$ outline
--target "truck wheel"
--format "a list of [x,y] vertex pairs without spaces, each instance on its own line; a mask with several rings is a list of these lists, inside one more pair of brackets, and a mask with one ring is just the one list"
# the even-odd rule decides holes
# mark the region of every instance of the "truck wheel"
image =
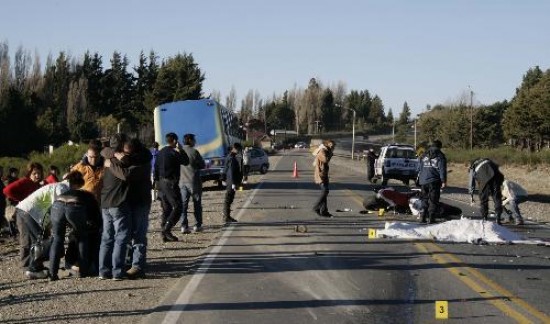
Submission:
[[259,171],[260,171],[261,174],[266,174],[268,170],[268,166],[266,164],[262,164]]

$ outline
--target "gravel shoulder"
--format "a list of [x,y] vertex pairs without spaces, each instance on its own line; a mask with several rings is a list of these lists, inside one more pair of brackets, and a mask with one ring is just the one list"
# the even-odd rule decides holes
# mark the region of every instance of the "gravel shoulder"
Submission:
[[[179,242],[162,243],[159,224],[161,208],[158,202],[153,203],[150,218],[150,228],[148,236],[148,271],[146,279],[121,281],[101,280],[94,278],[70,278],[67,271],[60,271],[60,281],[50,282],[46,279],[42,280],[26,280],[19,265],[18,244],[7,238],[1,238],[0,247],[0,323],[138,323],[154,309],[179,278],[190,272],[195,264],[195,260],[205,252],[219,237],[223,225],[221,213],[224,195],[224,191],[216,189],[211,183],[207,183],[203,195],[203,214],[205,229],[204,233],[183,235],[179,231],[179,227],[175,227],[173,231],[179,238]],[[236,211],[243,203],[250,190],[237,191],[232,210]],[[250,188],[259,182],[262,175],[254,174],[249,177]],[[274,165],[282,156],[271,156],[269,162]],[[190,224],[194,224],[191,204],[189,208]]]

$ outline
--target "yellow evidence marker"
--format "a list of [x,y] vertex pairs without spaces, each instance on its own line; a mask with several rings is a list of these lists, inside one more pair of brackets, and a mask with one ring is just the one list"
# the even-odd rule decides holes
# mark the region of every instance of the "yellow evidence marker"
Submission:
[[377,231],[378,230],[374,229],[369,228],[368,231],[368,237],[369,239],[373,239],[377,237]]
[[378,215],[379,217],[383,217],[385,212],[385,209],[384,208],[380,208],[378,211]]
[[435,304],[435,318],[438,319],[448,319],[448,301],[436,301]]

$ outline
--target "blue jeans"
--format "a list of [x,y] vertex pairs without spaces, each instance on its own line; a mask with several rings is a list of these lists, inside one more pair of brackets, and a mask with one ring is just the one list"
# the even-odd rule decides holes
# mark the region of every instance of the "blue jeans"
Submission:
[[130,210],[128,204],[124,203],[117,207],[107,208],[102,208],[103,230],[101,241],[99,260],[99,272],[100,276],[108,277],[112,275],[114,277],[119,278],[123,276],[124,264],[127,246],[130,238]]
[[183,204],[183,213],[182,211],[183,218],[182,223],[182,227],[188,227],[188,219],[187,215],[188,205],[191,197],[193,201],[194,211],[194,215],[196,222],[196,226],[202,226],[202,204],[201,200],[202,192],[193,192],[191,185],[183,185],[181,188],[181,192]]
[[320,214],[327,214],[328,212],[327,198],[329,193],[329,185],[328,181],[319,184],[319,186],[321,190],[321,194],[315,204],[313,208],[313,210],[319,213]]
[[69,204],[59,201],[53,203],[51,210],[51,216],[53,241],[49,256],[50,260],[50,271],[52,275],[57,276],[61,256],[63,255],[66,226],[70,224],[72,228],[78,244],[78,258],[81,276],[87,276],[89,268],[89,248],[86,208],[84,205]]
[[147,235],[149,223],[149,214],[151,207],[151,202],[147,201],[146,202],[138,203],[130,205],[131,221],[131,244],[132,266],[140,270],[144,270],[146,266]]

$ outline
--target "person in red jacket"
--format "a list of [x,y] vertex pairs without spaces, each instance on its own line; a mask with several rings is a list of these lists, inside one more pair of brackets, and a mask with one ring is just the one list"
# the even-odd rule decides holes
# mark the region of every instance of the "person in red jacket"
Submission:
[[36,162],[32,162],[28,164],[27,169],[26,176],[19,179],[6,186],[3,190],[4,195],[9,199],[17,203],[23,200],[32,193],[36,190],[41,187],[40,183],[43,178],[43,168],[41,164]]
[[[10,183],[2,189],[4,195],[10,202],[14,206],[27,197],[36,190],[41,187],[41,182],[43,179],[43,168],[40,163],[32,162],[27,165],[26,175],[25,176]],[[5,215],[9,220],[10,233],[14,237],[17,233],[16,218],[15,213],[12,215]],[[10,177],[12,174],[12,169],[10,169]]]
[[45,178],[44,183],[45,184],[49,184],[59,182],[59,180],[58,175],[60,174],[59,169],[59,168],[53,165],[51,165],[49,171],[49,175]]

